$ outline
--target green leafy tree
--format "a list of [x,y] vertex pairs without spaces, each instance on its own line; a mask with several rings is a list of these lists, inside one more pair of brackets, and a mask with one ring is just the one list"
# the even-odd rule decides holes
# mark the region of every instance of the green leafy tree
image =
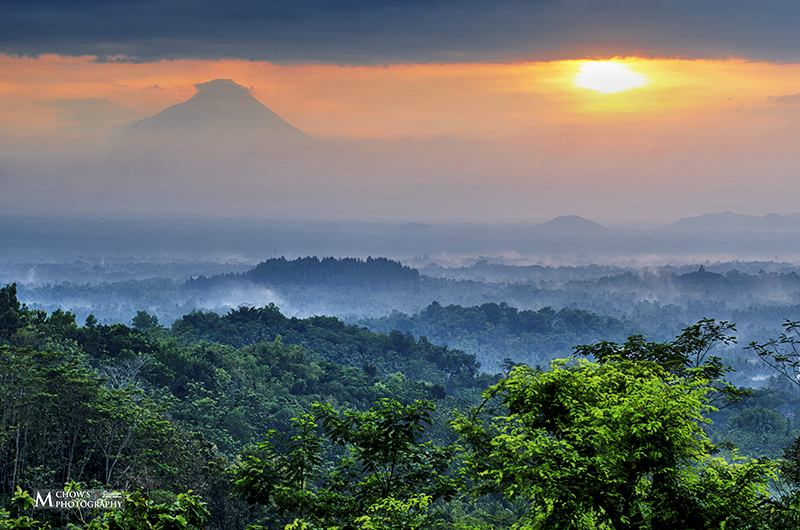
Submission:
[[11,500],[11,514],[0,508],[0,530],[50,530],[50,523],[38,521],[25,512],[32,509],[34,505],[34,500],[28,491],[24,491],[18,486]]
[[792,433],[789,419],[777,411],[760,406],[746,407],[729,417],[726,430],[724,436],[726,440],[734,444],[744,454],[754,456],[766,456],[772,458],[776,458],[780,456],[784,448],[792,443]]
[[132,324],[134,328],[138,330],[143,331],[160,328],[157,316],[155,315],[151,315],[145,311],[141,310],[137,312],[137,314],[132,320]]
[[24,308],[17,299],[17,294],[16,283],[0,288],[0,342],[7,342],[14,332],[23,326],[22,317],[24,314]]
[[129,492],[123,495],[124,508],[112,510],[102,515],[89,523],[86,528],[90,530],[184,530],[201,529],[209,514],[204,502],[190,490],[186,493],[179,494],[173,504],[157,504],[152,501],[147,494],[140,491]]
[[751,342],[748,347],[757,353],[762,360],[794,385],[800,386],[800,321],[785,320],[783,326],[784,330],[777,339],[773,338],[763,343]]
[[[773,338],[763,343],[751,342],[748,347],[756,352],[762,360],[794,385],[800,387],[800,321],[793,321],[786,319],[783,325],[784,330],[777,339]],[[800,496],[800,466],[800,436],[784,449],[784,460],[782,464],[782,471],[787,480],[795,489],[796,495]]]
[[420,528],[428,522],[428,518],[425,513],[431,502],[432,496],[423,494],[419,494],[405,500],[400,500],[390,497],[381,499],[370,506],[367,514],[357,518],[356,522],[361,530],[402,530],[414,528]]
[[596,359],[601,364],[614,361],[649,361],[658,364],[669,376],[696,381],[703,380],[708,386],[708,397],[715,405],[724,406],[734,403],[753,393],[747,390],[734,387],[724,379],[726,374],[731,372],[732,368],[724,364],[720,357],[711,355],[711,350],[718,345],[726,346],[736,342],[736,338],[729,333],[735,332],[735,326],[728,322],[717,322],[712,319],[704,319],[696,324],[685,328],[675,340],[661,343],[647,342],[641,335],[632,335],[621,345],[605,341],[592,345],[582,345],[574,348],[577,355]]
[[471,417],[463,417],[454,424],[471,449],[466,460],[477,493],[501,493],[508,498],[528,497],[534,504],[522,528],[612,528],[616,530],[655,528],[720,528],[727,519],[752,520],[762,504],[771,502],[767,486],[775,474],[775,465],[765,460],[733,464],[709,457],[713,447],[702,430],[703,413],[710,409],[705,400],[710,388],[704,378],[679,378],[653,361],[616,360],[604,363],[555,361],[548,372],[520,366],[487,393],[487,398],[500,397],[502,404],[490,418],[476,410]]
[[455,492],[455,482],[446,475],[453,453],[453,447],[442,448],[423,440],[425,425],[430,423],[430,414],[435,410],[431,402],[418,402],[405,406],[393,400],[382,400],[366,412],[348,411],[339,413],[329,405],[315,404],[312,413],[302,414],[293,420],[294,432],[287,440],[281,440],[275,433],[258,447],[258,454],[248,457],[243,464],[237,480],[237,489],[248,502],[270,506],[284,521],[288,528],[417,528],[426,518],[425,513],[429,503],[439,498],[450,498]]

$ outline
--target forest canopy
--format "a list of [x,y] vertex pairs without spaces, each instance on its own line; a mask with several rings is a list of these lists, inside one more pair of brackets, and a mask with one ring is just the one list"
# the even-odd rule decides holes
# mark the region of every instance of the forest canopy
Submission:
[[[140,310],[132,324],[101,324],[91,316],[80,326],[70,312],[33,310],[18,302],[15,284],[0,289],[0,489],[3,499],[0,528],[176,528],[289,529],[293,528],[618,529],[796,528],[800,521],[797,434],[782,411],[795,407],[797,397],[788,390],[743,391],[729,384],[731,370],[711,349],[732,340],[733,325],[704,320],[667,342],[650,342],[635,334],[618,343],[600,340],[574,349],[580,355],[535,367],[505,359],[499,375],[484,374],[474,356],[395,329],[383,334],[330,317],[289,318],[273,305],[240,308],[224,314],[194,311],[165,328],[156,316]],[[522,312],[506,306],[487,304],[473,308],[431,306],[427,312],[449,311],[463,330],[466,316],[505,330],[544,322],[544,330],[573,325],[593,326],[599,337],[619,323],[582,312],[554,312]],[[34,509],[32,492],[38,488],[105,489],[124,492],[126,508],[94,513]],[[736,451],[728,438],[739,439],[742,451]]]

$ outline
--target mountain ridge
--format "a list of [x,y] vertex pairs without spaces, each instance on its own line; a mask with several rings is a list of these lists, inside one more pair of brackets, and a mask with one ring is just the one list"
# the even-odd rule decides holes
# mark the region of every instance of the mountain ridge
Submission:
[[721,231],[725,232],[736,231],[780,231],[785,230],[800,231],[800,214],[782,215],[771,213],[764,216],[757,216],[746,214],[739,214],[728,211],[718,213],[708,214],[692,217],[683,218],[669,225],[667,229],[688,230]]

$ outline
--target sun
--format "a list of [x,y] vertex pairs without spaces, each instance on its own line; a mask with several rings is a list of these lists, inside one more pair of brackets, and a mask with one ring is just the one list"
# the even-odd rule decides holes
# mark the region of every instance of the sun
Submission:
[[630,64],[614,61],[589,61],[581,63],[579,70],[575,75],[573,84],[575,87],[588,89],[604,94],[613,94],[643,87],[649,85],[649,80],[645,75],[635,72]]

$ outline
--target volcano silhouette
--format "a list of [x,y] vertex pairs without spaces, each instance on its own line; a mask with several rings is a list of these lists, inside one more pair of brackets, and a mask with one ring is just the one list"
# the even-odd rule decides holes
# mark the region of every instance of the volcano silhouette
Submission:
[[218,79],[196,85],[198,92],[188,101],[166,108],[154,116],[140,120],[131,125],[130,131],[138,135],[144,134],[161,136],[175,134],[187,138],[197,137],[214,138],[247,137],[253,139],[259,138],[278,140],[300,141],[311,138],[284,120],[252,96],[248,89],[230,79]]
[[115,173],[131,178],[148,175],[154,179],[177,182],[177,177],[223,186],[236,186],[237,178],[241,178],[240,184],[257,178],[266,178],[270,175],[288,175],[285,165],[316,161],[325,147],[323,141],[307,135],[284,120],[252,96],[247,88],[229,79],[218,79],[195,85],[197,93],[187,101],[167,108],[155,115],[135,122],[121,132],[110,158]]

